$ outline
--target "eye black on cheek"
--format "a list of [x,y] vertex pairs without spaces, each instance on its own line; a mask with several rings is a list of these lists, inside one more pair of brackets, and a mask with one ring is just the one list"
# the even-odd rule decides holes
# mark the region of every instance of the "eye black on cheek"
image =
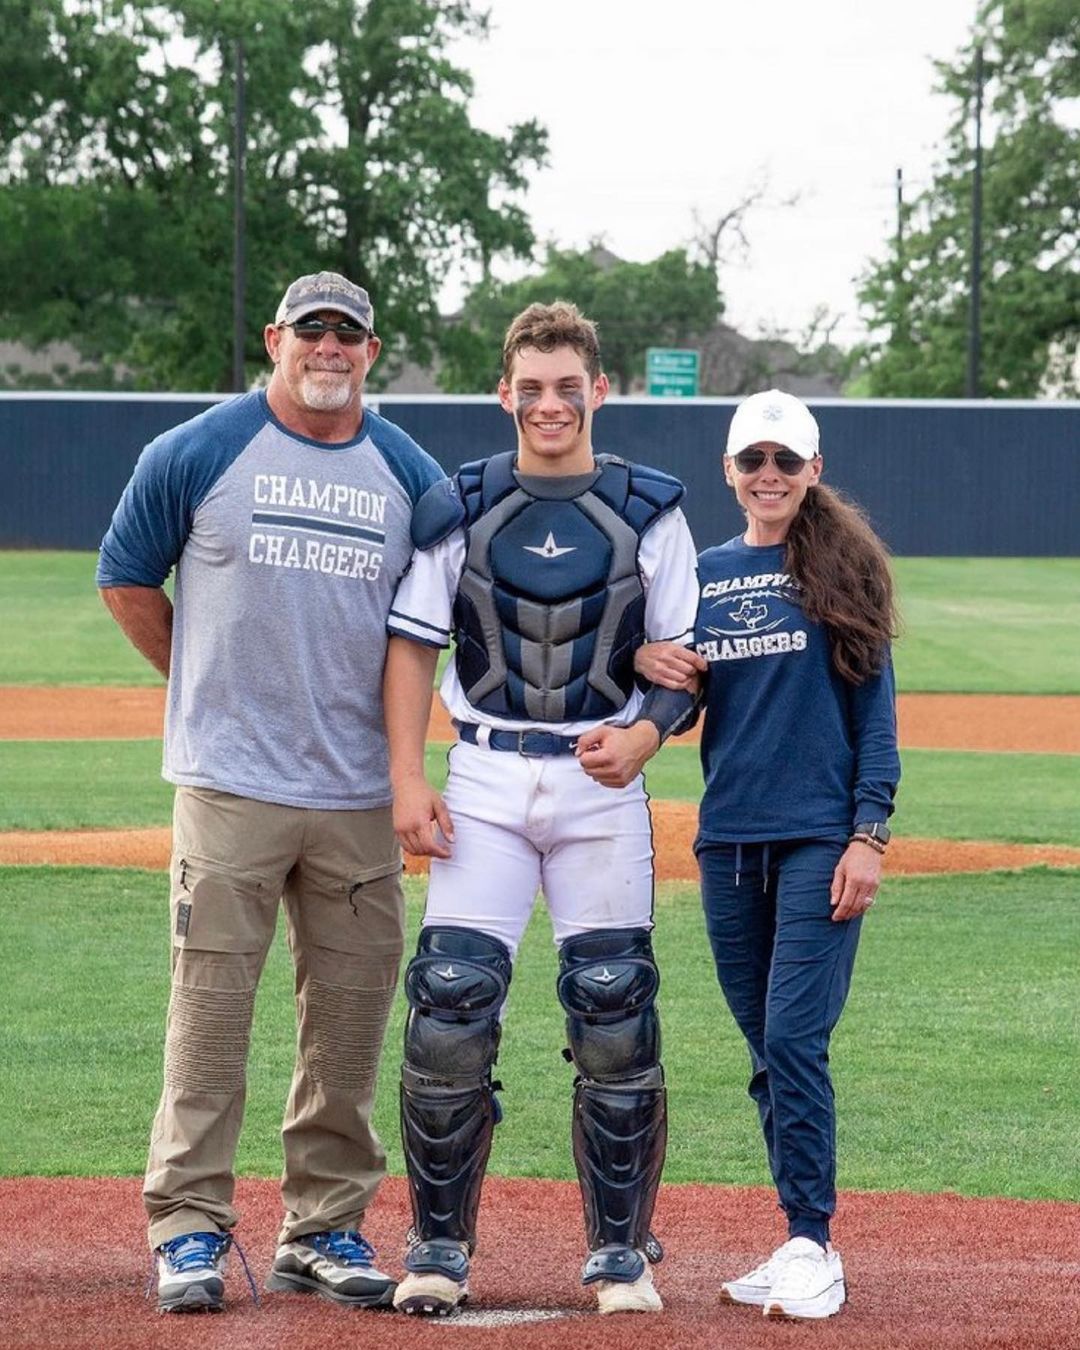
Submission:
[[579,431],[583,429],[586,411],[585,399],[583,394],[579,391],[575,391],[564,394],[564,400],[570,407],[574,409],[578,417],[578,427]]
[[529,411],[539,400],[540,396],[539,392],[524,392],[518,394],[515,407],[515,419],[519,427],[524,428],[525,419]]

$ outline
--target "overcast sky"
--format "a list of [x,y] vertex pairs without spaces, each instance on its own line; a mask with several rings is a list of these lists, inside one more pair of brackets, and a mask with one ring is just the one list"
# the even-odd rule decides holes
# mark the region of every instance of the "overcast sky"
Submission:
[[933,93],[933,58],[951,59],[969,32],[976,0],[908,0],[902,5],[869,0],[774,1],[678,0],[488,0],[494,32],[485,44],[460,43],[452,53],[475,77],[474,122],[495,132],[533,116],[548,128],[551,161],[530,186],[526,205],[539,238],[578,248],[599,234],[621,257],[642,262],[691,239],[695,208],[704,219],[721,215],[766,172],[775,198],[800,193],[797,206],[756,211],[747,221],[752,250],[748,264],[729,266],[721,276],[728,320],[750,335],[766,324],[798,332],[821,302],[843,316],[836,335],[848,343],[860,335],[854,279],[895,229],[895,171],[900,166],[912,192],[926,183],[949,119],[949,102]]

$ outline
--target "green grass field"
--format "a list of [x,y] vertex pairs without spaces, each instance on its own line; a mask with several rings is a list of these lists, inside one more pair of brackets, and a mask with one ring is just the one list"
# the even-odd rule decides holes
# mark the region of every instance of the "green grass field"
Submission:
[[97,593],[94,578],[96,554],[81,552],[32,551],[22,552],[0,552],[0,627],[5,639],[0,646],[0,684],[90,684],[151,685],[162,680],[120,634]]
[[[905,632],[895,650],[899,686],[903,691],[1080,693],[1080,559],[947,559],[897,558],[895,564]],[[0,684],[155,684],[160,680],[123,638],[102,605],[94,586],[95,554],[44,552],[0,552]]]
[[[1045,870],[1027,873],[889,881],[864,936],[849,1006],[835,1038],[833,1060],[840,1110],[841,1185],[1075,1199],[1075,1141],[1080,1133],[1080,1102],[1074,1088],[1080,1030],[1075,1011],[1075,953],[1080,947],[1080,916],[1074,877]],[[149,1126],[160,1088],[162,1029],[168,990],[166,900],[160,875],[100,869],[0,868],[5,914],[0,940],[8,1015],[0,1074],[0,1173],[58,1175],[137,1174],[143,1166]],[[767,1183],[755,1112],[745,1094],[746,1054],[716,987],[694,887],[666,885],[658,893],[657,933],[671,1118],[668,1181]],[[559,1057],[564,1035],[554,989],[555,959],[546,915],[536,912],[513,979],[500,1066],[506,1117],[497,1134],[492,1169],[506,1175],[573,1177],[568,1138],[571,1069]],[[257,1006],[246,1123],[239,1158],[242,1173],[268,1176],[280,1170],[280,1116],[291,1070],[293,1029],[289,962],[280,939],[272,951]],[[403,1170],[394,1111],[403,1005],[398,997],[384,1059],[376,1120],[396,1173]],[[410,882],[410,929],[419,922],[420,886]]]
[[[903,778],[894,825],[898,833],[906,836],[1080,845],[1080,780],[1075,757],[1067,756],[909,750],[903,753]],[[160,778],[161,746],[157,740],[79,741],[0,742],[0,830],[106,828],[164,825],[171,821],[172,787]],[[702,781],[696,747],[669,745],[647,767],[647,783],[653,799],[699,801]],[[446,779],[446,745],[428,746],[427,763],[430,781],[441,789]]]
[[895,563],[904,630],[894,650],[898,684],[902,691],[1055,694],[1080,693],[1080,558],[1058,559],[899,558]]
[[[1033,869],[1023,873],[889,879],[865,932],[850,1002],[832,1047],[839,1100],[841,1186],[1075,1199],[1075,1140],[1080,1132],[1080,1101],[1073,1085],[1080,1041],[1075,1005],[1075,952],[1080,949],[1080,872]],[[94,868],[0,867],[0,955],[5,973],[5,1046],[0,1061],[0,1174],[138,1174],[159,1089],[168,974],[165,883],[161,874]],[[895,655],[902,690],[1080,693],[1080,560],[900,560],[896,564],[907,631]],[[715,982],[694,886],[671,883],[658,888],[657,936],[671,1110],[667,1180],[766,1184],[768,1180],[754,1111],[745,1095],[746,1054]],[[918,751],[906,751],[896,827],[904,835],[1080,844],[1080,776],[1073,756]],[[0,553],[0,684],[153,684],[159,681],[118,632],[95,594],[90,554]],[[158,741],[0,742],[0,830],[167,824],[172,789],[161,781]],[[491,1166],[501,1174],[570,1178],[569,1105],[571,1070],[558,1055],[564,1040],[554,988],[555,961],[547,918],[538,912],[526,937],[513,984],[499,1074],[508,1087]],[[246,1124],[238,1162],[245,1175],[278,1172],[280,1115],[291,1071],[294,1034],[289,959],[279,934],[259,993]],[[652,796],[697,801],[700,783],[696,749],[671,745],[650,766]],[[395,1173],[402,1170],[396,1118],[396,1077],[402,1022],[399,996],[382,1069],[377,1118]],[[411,939],[419,920],[423,883],[409,882]],[[445,746],[427,753],[432,782],[445,779]]]

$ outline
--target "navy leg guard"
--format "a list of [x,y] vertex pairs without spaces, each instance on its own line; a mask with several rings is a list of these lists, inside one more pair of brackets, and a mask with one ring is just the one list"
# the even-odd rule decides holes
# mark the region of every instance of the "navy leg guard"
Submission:
[[506,996],[512,967],[509,951],[501,942],[475,930],[451,927],[423,928],[416,953],[405,974],[405,992],[409,1004],[401,1082],[401,1126],[417,1240],[443,1266],[440,1238],[474,1247],[480,1192],[498,1113],[491,1076],[499,1042],[499,1013]]
[[591,1254],[582,1281],[610,1280],[635,1281],[644,1268],[639,1251],[656,1261],[663,1252],[649,1230],[666,1148],[666,1102],[655,1001],[659,980],[647,929],[600,930],[566,940],[560,951],[559,997],[566,1011],[571,1056],[578,1071],[575,1087],[573,1130],[574,1156],[582,1192],[588,1243]]

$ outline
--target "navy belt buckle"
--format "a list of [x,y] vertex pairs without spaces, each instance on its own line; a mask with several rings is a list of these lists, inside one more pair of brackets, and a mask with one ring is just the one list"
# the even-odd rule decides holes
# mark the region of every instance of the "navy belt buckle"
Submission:
[[516,733],[518,753],[526,757],[551,757],[573,752],[577,741],[553,732],[537,730],[523,730]]

